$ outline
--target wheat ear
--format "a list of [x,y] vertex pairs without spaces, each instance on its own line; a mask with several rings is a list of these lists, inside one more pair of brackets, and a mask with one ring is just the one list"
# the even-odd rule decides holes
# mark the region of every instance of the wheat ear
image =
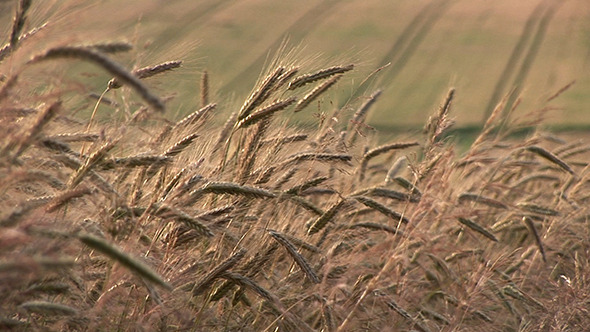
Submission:
[[104,254],[113,259],[145,279],[161,286],[169,290],[173,288],[160,276],[145,264],[130,256],[114,245],[96,236],[88,234],[83,234],[79,236],[79,240],[87,246]]
[[155,95],[151,93],[147,87],[135,76],[127,71],[123,66],[112,60],[102,53],[90,48],[70,46],[63,46],[50,49],[39,55],[32,58],[28,63],[34,63],[50,59],[59,58],[74,58],[92,62],[100,66],[122,83],[131,86],[155,111],[163,112],[165,109],[164,103]]
[[298,253],[294,245],[282,234],[273,230],[268,230],[269,234],[281,245],[286,249],[289,254],[295,261],[304,272],[306,275],[312,282],[317,284],[320,283],[320,279],[302,255]]

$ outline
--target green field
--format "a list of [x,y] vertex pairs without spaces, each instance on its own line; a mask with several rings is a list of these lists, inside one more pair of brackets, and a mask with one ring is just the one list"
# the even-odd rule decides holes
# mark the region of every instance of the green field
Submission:
[[[523,116],[549,105],[556,109],[548,113],[548,123],[568,127],[587,126],[590,120],[586,113],[590,100],[590,11],[590,3],[582,0],[560,2],[542,1],[394,1],[195,1],[178,0],[163,4],[157,1],[107,1],[89,5],[67,5],[67,0],[30,13],[31,24],[39,24],[55,13],[60,20],[50,20],[46,34],[47,44],[84,41],[129,40],[138,46],[133,55],[121,57],[130,67],[143,66],[170,59],[185,60],[185,69],[174,74],[177,80],[176,99],[170,102],[171,110],[187,114],[186,106],[194,95],[201,70],[208,70],[213,90],[224,100],[243,100],[284,41],[283,58],[294,53],[298,59],[309,58],[313,68],[336,63],[357,65],[354,73],[325,96],[317,110],[326,113],[350,100],[365,97],[378,87],[386,90],[370,117],[370,122],[380,128],[420,125],[450,87],[457,89],[454,115],[459,125],[479,125],[484,121],[486,111],[512,90],[521,101],[514,116]],[[575,84],[552,103],[547,103],[546,99],[574,80]],[[0,6],[4,22],[10,22],[11,4],[5,0]],[[389,63],[391,64],[372,77],[360,89],[356,89],[374,70]],[[503,76],[512,54],[519,43],[521,47]],[[314,121],[309,113],[296,118],[302,121]],[[105,78],[98,77],[96,92],[100,92]],[[64,29],[72,33],[52,36],[51,32]],[[228,102],[225,109],[237,107]],[[9,23],[1,27],[8,32]]]

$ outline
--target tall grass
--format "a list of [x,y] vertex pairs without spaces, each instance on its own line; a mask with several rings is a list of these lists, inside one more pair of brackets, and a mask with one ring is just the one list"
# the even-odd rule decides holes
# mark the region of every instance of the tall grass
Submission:
[[[166,105],[140,73],[118,64],[113,56],[93,47],[63,45],[28,55],[44,62],[24,64],[1,84],[0,227],[0,327],[19,330],[357,331],[494,331],[583,330],[590,322],[587,314],[590,244],[586,148],[539,131],[517,142],[505,138],[519,123],[503,126],[502,107],[492,114],[481,135],[462,156],[445,133],[452,127],[452,88],[427,122],[423,136],[377,144],[377,140],[358,133],[380,90],[368,98],[372,102],[358,105],[362,117],[316,102],[345,82],[337,76],[318,77],[302,63],[291,60],[273,64],[241,106],[214,99],[207,82],[215,76],[209,71],[201,81],[201,97],[190,115],[177,120],[161,117]],[[58,73],[61,60],[48,59],[64,50],[73,51],[76,58],[87,59],[104,67],[105,89],[113,74],[142,98],[132,101],[113,93],[114,106],[139,109],[123,120],[99,121],[89,127],[90,118],[76,116],[73,103],[61,86],[50,84],[52,73]],[[295,111],[314,112],[318,109],[333,116],[319,119],[317,129],[296,129],[283,124]],[[48,84],[33,94],[17,75],[25,71],[38,71],[37,79]],[[301,77],[315,77],[307,84],[292,88]],[[4,71],[15,53],[11,51],[0,65]],[[157,77],[164,91],[168,80],[164,72]],[[234,116],[212,113],[223,106]],[[21,5],[16,19],[24,18],[27,6]],[[11,31],[22,36],[21,22]],[[10,35],[8,45],[19,46]]]

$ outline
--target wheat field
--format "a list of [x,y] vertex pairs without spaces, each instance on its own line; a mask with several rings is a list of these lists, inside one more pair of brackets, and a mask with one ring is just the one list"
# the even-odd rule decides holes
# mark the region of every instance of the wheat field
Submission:
[[[299,59],[283,50],[268,62],[245,101],[226,101],[210,88],[211,73],[193,71],[196,96],[188,114],[176,114],[168,108],[170,75],[188,70],[177,56],[139,68],[128,68],[122,59],[137,47],[129,42],[107,41],[45,45],[42,26],[25,29],[31,1],[20,0],[0,55],[0,191],[0,328],[8,330],[49,331],[583,331],[590,323],[589,259],[590,227],[588,166],[589,144],[580,139],[552,134],[542,129],[542,119],[560,92],[522,119],[507,121],[508,94],[495,106],[481,131],[463,153],[448,134],[454,124],[453,103],[459,91],[449,87],[418,135],[403,134],[386,142],[365,121],[385,92],[379,89],[347,101],[344,107],[330,107],[322,99],[355,72],[357,65],[348,61],[317,68],[311,59]],[[85,84],[84,76],[70,74],[82,65],[91,67],[87,78],[107,77],[99,94]],[[314,126],[295,127],[288,120],[300,112],[316,113]],[[514,138],[512,132],[533,127],[529,136]]]

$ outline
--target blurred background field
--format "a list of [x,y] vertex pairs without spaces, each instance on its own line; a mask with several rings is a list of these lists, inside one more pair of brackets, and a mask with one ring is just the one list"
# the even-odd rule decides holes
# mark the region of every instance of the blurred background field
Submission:
[[[135,51],[117,59],[129,67],[139,67],[173,59],[184,59],[184,68],[172,73],[173,89],[167,79],[167,92],[175,90],[174,98],[169,103],[169,115],[187,114],[197,98],[198,84],[201,72],[207,69],[216,101],[224,104],[227,113],[244,99],[272,58],[279,52],[283,58],[310,58],[310,67],[319,69],[329,65],[355,63],[355,71],[323,97],[317,106],[297,116],[294,120],[311,123],[318,120],[316,115],[365,97],[380,87],[385,91],[370,115],[369,123],[381,131],[395,130],[420,127],[442,99],[449,87],[456,87],[454,114],[459,129],[481,126],[488,112],[502,97],[514,90],[511,102],[520,102],[513,116],[522,116],[550,105],[547,123],[555,129],[585,130],[590,127],[590,118],[587,114],[590,98],[590,2],[583,0],[557,1],[524,0],[474,1],[469,0],[411,1],[357,0],[297,1],[252,0],[242,1],[154,1],[47,1],[35,3],[29,15],[31,27],[48,22],[48,26],[38,38],[43,38],[46,45],[126,39],[136,45]],[[0,1],[1,35],[9,35],[14,1]],[[98,69],[95,74],[96,93],[102,92],[108,79]],[[548,104],[547,99],[575,80],[573,86]],[[36,51],[24,46],[19,53],[25,61]],[[68,67],[76,75],[88,76],[88,70]],[[148,83],[157,89],[159,80],[155,79]],[[370,76],[378,67],[383,69]]]

